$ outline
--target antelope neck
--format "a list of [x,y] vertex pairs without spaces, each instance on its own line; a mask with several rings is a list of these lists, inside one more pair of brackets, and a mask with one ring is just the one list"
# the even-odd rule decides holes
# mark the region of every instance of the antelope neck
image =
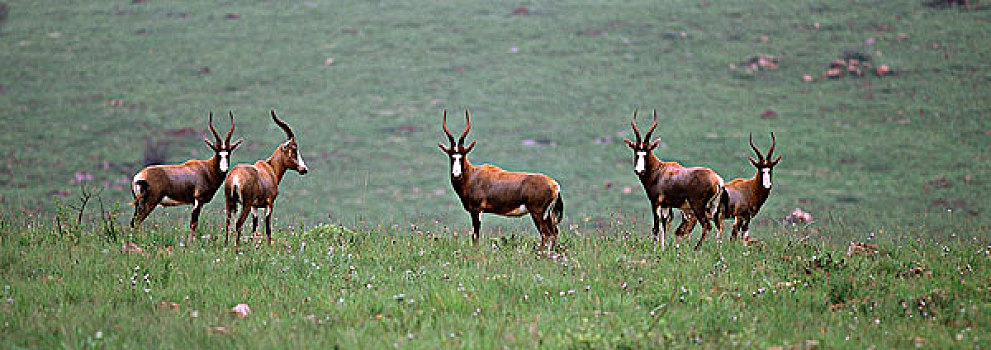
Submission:
[[265,162],[273,169],[277,184],[280,183],[283,176],[286,171],[283,160],[282,161],[283,155],[278,148]]
[[461,158],[462,166],[462,174],[458,177],[451,176],[451,180],[452,184],[456,191],[459,195],[464,193],[464,189],[467,185],[472,175],[473,167],[466,156]]

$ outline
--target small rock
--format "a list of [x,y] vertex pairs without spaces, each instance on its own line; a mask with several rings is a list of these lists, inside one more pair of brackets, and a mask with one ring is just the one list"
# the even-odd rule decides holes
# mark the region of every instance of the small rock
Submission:
[[891,68],[885,65],[881,65],[875,68],[875,75],[879,77],[883,77],[891,73]]
[[211,333],[220,334],[226,334],[230,333],[230,329],[229,327],[221,326],[212,326],[208,328]]
[[253,311],[250,308],[247,304],[239,304],[237,305],[231,309],[231,312],[235,314],[240,317],[245,317]]
[[765,111],[760,115],[761,120],[762,119],[773,119],[778,117],[778,113],[775,111],[770,109]]
[[159,305],[158,303],[157,309],[161,311],[178,311],[179,309],[179,304],[174,302],[162,301]]
[[513,15],[529,15],[530,11],[528,7],[524,6],[519,6],[515,8],[514,8],[512,12]]
[[129,243],[124,243],[122,247],[122,252],[129,253],[138,253],[143,252],[143,249],[135,243],[131,242],[127,242]]
[[336,60],[332,57],[327,57],[323,63],[324,66],[331,66],[335,61]]
[[224,16],[225,19],[234,20],[236,20],[240,18],[240,15],[237,13],[230,13]]
[[823,73],[824,77],[832,79],[837,79],[843,76],[843,70],[839,68],[831,68]]
[[809,223],[815,221],[812,215],[799,208],[794,208],[792,212],[788,216],[783,219],[781,223],[784,225],[791,224],[804,224]]

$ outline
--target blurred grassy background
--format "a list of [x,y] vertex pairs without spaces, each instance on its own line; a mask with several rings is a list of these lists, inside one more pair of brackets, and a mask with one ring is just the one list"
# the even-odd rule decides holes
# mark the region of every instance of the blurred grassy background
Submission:
[[[566,225],[601,227],[614,218],[638,224],[649,218],[649,206],[632,171],[632,154],[623,144],[633,109],[659,111],[660,158],[714,169],[727,179],[753,176],[747,134],[765,149],[774,130],[783,160],[775,171],[775,188],[758,219],[766,225],[799,206],[824,221],[840,223],[859,233],[894,226],[916,227],[922,234],[988,233],[989,179],[991,11],[936,7],[921,1],[691,1],[532,1],[442,2],[382,1],[346,2],[314,1],[130,2],[7,1],[10,13],[0,29],[0,153],[0,195],[5,221],[43,217],[54,210],[56,195],[71,203],[80,193],[79,177],[84,185],[104,189],[100,196],[110,204],[130,202],[129,178],[143,166],[148,144],[168,144],[165,160],[171,163],[210,156],[199,138],[206,135],[206,113],[234,111],[238,125],[235,135],[247,141],[232,157],[239,164],[267,157],[285,136],[266,116],[273,107],[296,131],[311,174],[286,176],[274,214],[280,225],[329,223],[382,225],[428,223],[469,230],[469,221],[449,184],[445,158],[434,145],[445,139],[439,125],[443,108],[458,116],[468,107],[474,116],[469,140],[479,140],[470,158],[474,164],[489,162],[509,170],[544,172],[561,182],[566,202]],[[897,72],[891,76],[821,80],[819,74],[846,50],[860,52]],[[155,210],[150,221],[168,226],[187,223],[189,207]],[[776,55],[780,68],[748,72],[740,63],[758,55]],[[484,218],[484,231],[521,228],[533,231],[529,221]],[[207,225],[222,225],[222,197],[205,207]],[[452,130],[464,124],[452,118]]]

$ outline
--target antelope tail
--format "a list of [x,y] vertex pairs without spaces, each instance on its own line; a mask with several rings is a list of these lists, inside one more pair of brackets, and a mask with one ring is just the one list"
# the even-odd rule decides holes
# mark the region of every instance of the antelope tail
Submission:
[[239,183],[236,181],[232,184],[231,189],[229,195],[228,193],[229,202],[233,203],[236,205],[240,200],[240,194]]
[[545,213],[545,219],[552,214],[553,220],[554,225],[559,224],[563,218],[564,212],[564,205],[563,198],[559,192],[554,201],[549,208],[550,210]]
[[712,216],[712,218],[717,224],[720,223],[722,212],[724,209],[724,204],[728,205],[728,196],[725,188],[725,184],[720,176],[715,195],[711,198],[707,204],[707,208]]

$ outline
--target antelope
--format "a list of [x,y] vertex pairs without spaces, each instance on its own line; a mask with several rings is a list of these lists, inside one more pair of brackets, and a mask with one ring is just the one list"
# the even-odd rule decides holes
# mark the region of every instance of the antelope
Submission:
[[[773,168],[781,159],[780,155],[772,161],[773,152],[776,143],[773,131],[771,137],[772,143],[765,158],[753,143],[752,134],[750,136],[750,145],[759,159],[749,158],[751,164],[757,168],[756,174],[750,179],[738,178],[726,183],[724,195],[720,202],[720,216],[717,220],[735,219],[731,233],[731,239],[735,239],[740,230],[745,241],[749,238],[749,224],[751,220],[758,212],[769,196],[772,186],[772,176]],[[687,216],[686,222],[688,232],[694,225],[694,219]],[[717,231],[717,239],[721,234]]]
[[[636,124],[637,112],[635,111],[631,124],[636,137],[636,142],[624,138],[626,145],[634,151],[634,172],[638,176],[651,203],[653,218],[653,232],[656,250],[658,239],[662,250],[665,246],[665,234],[672,219],[672,208],[678,208],[684,212],[703,218],[703,234],[695,249],[699,249],[710,228],[710,219],[718,217],[718,204],[724,185],[722,178],[709,168],[699,167],[685,167],[676,162],[663,162],[653,152],[660,140],[650,141],[651,135],[657,125],[657,115],[655,109],[653,113],[654,121],[643,139]],[[717,227],[721,227],[720,222],[716,221]],[[680,229],[677,233],[682,234]]]
[[480,218],[481,213],[489,213],[511,217],[516,217],[529,214],[541,236],[541,249],[554,247],[558,234],[558,226],[563,216],[564,206],[559,183],[547,175],[535,173],[508,172],[496,166],[487,164],[475,166],[468,161],[467,155],[475,147],[477,140],[465,147],[464,140],[470,129],[470,115],[465,110],[466,127],[456,142],[447,125],[447,110],[443,115],[443,130],[448,138],[451,146],[447,147],[440,141],[438,147],[449,157],[451,183],[461,202],[464,209],[469,212],[472,222],[472,243],[477,246],[481,223]]
[[213,112],[209,116],[209,128],[215,139],[215,143],[205,138],[204,141],[214,153],[213,157],[207,160],[191,160],[179,165],[156,165],[147,167],[139,171],[132,179],[133,206],[136,208],[130,224],[131,228],[138,228],[143,220],[149,215],[156,206],[193,205],[190,224],[190,233],[189,240],[193,239],[198,223],[199,214],[203,205],[210,202],[222,184],[228,170],[230,154],[243,142],[242,138],[231,145],[230,140],[235,127],[233,113],[229,112],[231,127],[223,141],[212,124]]
[[300,152],[293,132],[287,124],[278,118],[275,111],[270,110],[273,121],[286,133],[287,140],[278,146],[271,156],[266,160],[259,160],[252,165],[242,164],[235,166],[228,175],[224,184],[226,207],[225,245],[228,244],[232,216],[237,212],[239,203],[242,208],[236,223],[236,245],[240,242],[241,230],[249,212],[252,216],[252,236],[257,233],[258,214],[257,209],[264,209],[267,243],[271,245],[271,215],[278,192],[278,186],[287,170],[293,170],[304,176],[308,171]]

